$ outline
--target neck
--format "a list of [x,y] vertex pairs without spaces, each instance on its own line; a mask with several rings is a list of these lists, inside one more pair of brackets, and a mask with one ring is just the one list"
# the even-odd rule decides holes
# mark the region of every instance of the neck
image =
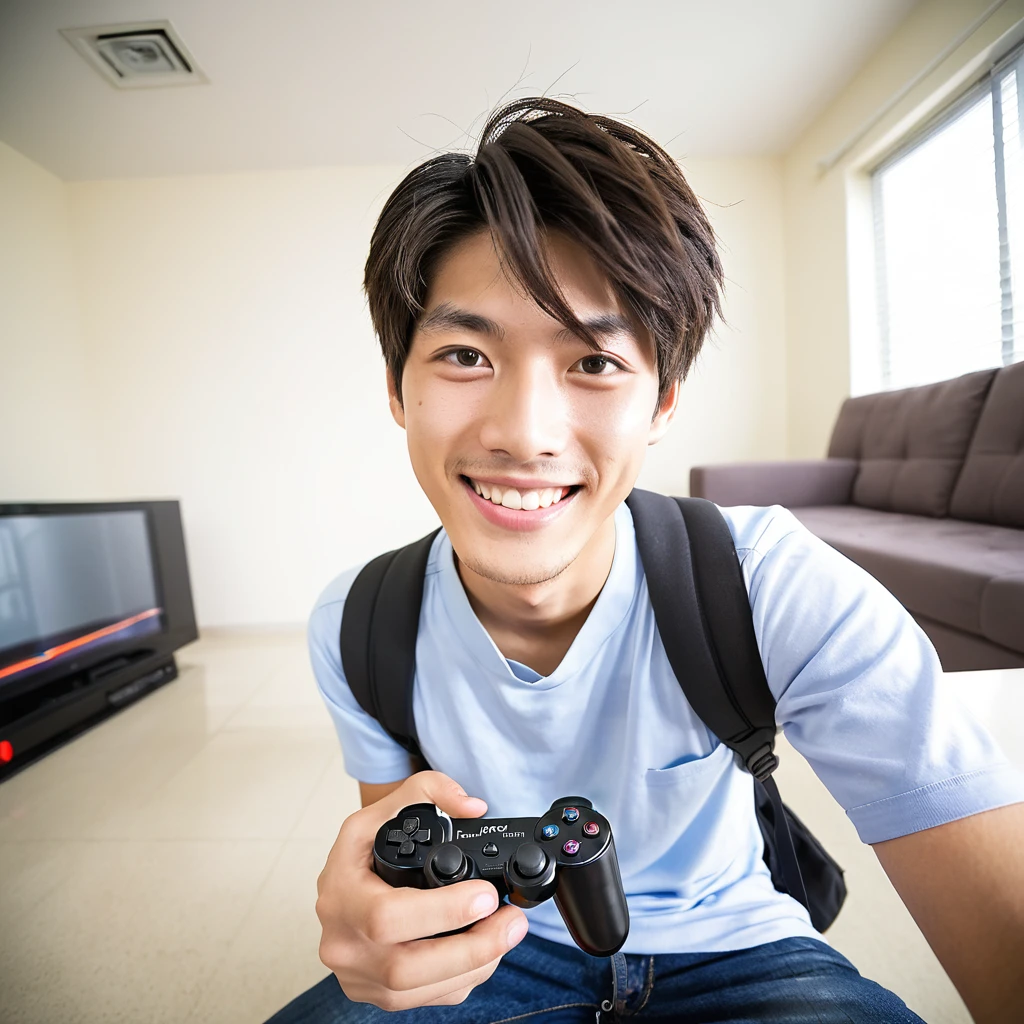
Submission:
[[615,547],[614,513],[606,519],[578,555],[558,576],[539,584],[519,585],[502,583],[480,576],[455,557],[456,567],[472,609],[503,655],[527,665],[543,675],[549,675],[559,664],[588,616],[610,573]]

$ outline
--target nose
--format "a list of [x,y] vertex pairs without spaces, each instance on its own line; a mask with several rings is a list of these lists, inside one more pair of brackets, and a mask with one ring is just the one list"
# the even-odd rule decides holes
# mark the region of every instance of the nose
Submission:
[[508,370],[496,379],[485,413],[480,436],[481,443],[491,452],[505,454],[517,462],[523,463],[546,456],[559,456],[565,452],[569,441],[570,421],[567,396],[560,386],[552,367],[540,360]]

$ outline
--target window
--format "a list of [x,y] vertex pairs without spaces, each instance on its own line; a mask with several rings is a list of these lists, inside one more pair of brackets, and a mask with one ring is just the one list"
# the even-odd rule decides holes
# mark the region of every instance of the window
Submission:
[[982,82],[872,173],[877,265],[880,380],[884,389],[914,386],[1024,359],[1024,50],[1017,50]]

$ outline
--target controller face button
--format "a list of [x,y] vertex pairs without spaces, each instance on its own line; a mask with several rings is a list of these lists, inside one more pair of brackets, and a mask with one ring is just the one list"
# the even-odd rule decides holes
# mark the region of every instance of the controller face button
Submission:
[[580,844],[578,841],[570,839],[565,842],[562,848],[564,853],[571,856],[575,855],[579,852]]
[[555,837],[559,834],[559,827],[555,824],[550,824],[543,827],[542,832],[544,839],[551,839]]
[[563,818],[568,823],[572,823],[578,820],[580,813],[579,809],[575,807],[566,807],[563,811]]
[[494,857],[498,855],[499,851],[496,844],[489,842],[484,845],[482,849],[483,854],[488,857]]
[[533,843],[525,843],[518,848],[515,857],[515,867],[524,878],[533,878],[541,875],[547,866],[548,858],[542,848]]
[[415,853],[416,847],[414,841],[411,839],[406,839],[400,846],[398,852],[400,856],[411,856]]
[[599,824],[594,821],[589,821],[584,824],[583,829],[584,833],[589,836],[594,836],[598,835],[600,828]]
[[461,871],[464,861],[463,851],[453,844],[448,843],[441,846],[434,856],[433,867],[436,874],[439,878],[449,879],[453,878]]
[[410,817],[403,820],[402,831],[409,835],[412,835],[420,829],[420,822],[418,817]]

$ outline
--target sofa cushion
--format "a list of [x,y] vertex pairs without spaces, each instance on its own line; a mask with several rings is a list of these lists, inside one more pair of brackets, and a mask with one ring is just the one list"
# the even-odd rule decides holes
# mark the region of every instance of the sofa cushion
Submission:
[[986,524],[884,512],[852,506],[792,508],[792,512],[814,533],[871,573],[907,607],[911,612],[986,638],[1014,651],[1024,652],[1024,531]]
[[859,459],[861,464],[853,487],[852,504],[885,511],[942,517],[948,514],[950,499],[996,370],[983,370],[935,384],[856,397],[845,400],[832,434],[828,456]]
[[975,671],[1024,667],[1024,652],[1015,652],[976,634],[972,634],[935,621],[919,614],[914,617],[927,635],[938,653],[943,669],[948,672]]
[[950,514],[959,518],[1024,528],[1024,362],[999,369],[995,375],[952,497]]

